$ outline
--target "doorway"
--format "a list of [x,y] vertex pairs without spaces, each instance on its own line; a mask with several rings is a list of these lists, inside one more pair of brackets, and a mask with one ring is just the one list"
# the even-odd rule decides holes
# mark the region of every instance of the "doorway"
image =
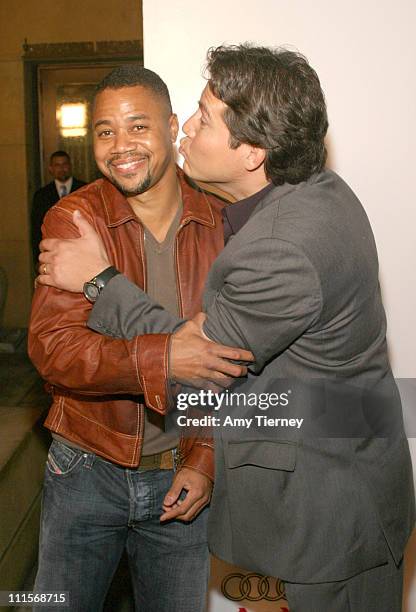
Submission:
[[91,115],[94,92],[96,86],[117,64],[109,64],[104,66],[40,66],[38,78],[39,86],[39,126],[41,175],[43,184],[49,183],[50,179],[48,168],[51,154],[55,151],[62,150],[68,153],[72,161],[73,175],[88,184],[101,176],[95,164],[92,146]]

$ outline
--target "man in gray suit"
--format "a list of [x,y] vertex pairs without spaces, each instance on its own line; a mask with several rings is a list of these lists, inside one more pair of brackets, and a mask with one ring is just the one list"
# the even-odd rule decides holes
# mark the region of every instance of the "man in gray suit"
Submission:
[[[404,548],[414,525],[415,512],[411,460],[402,422],[400,401],[389,363],[386,342],[386,322],[380,294],[376,248],[368,219],[358,199],[340,177],[325,168],[326,105],[317,75],[302,56],[293,52],[242,45],[212,49],[208,56],[209,81],[202,94],[196,113],[185,123],[181,151],[185,159],[184,170],[194,179],[210,182],[239,200],[224,211],[224,228],[227,245],[213,265],[206,284],[204,314],[183,324],[163,311],[121,275],[114,276],[101,290],[89,321],[90,328],[118,337],[153,332],[173,332],[170,347],[170,364],[181,362],[184,374],[179,383],[209,388],[213,381],[203,381],[203,356],[198,356],[198,341],[203,334],[217,342],[251,349],[256,361],[248,380],[239,384],[239,393],[292,395],[285,412],[278,408],[276,418],[302,416],[304,425],[295,431],[283,427],[250,427],[244,436],[240,429],[217,428],[216,483],[211,506],[210,545],[215,555],[249,569],[284,579],[291,612],[342,612],[349,610],[388,612],[401,611]],[[45,242],[40,259],[48,268],[38,281],[79,292],[85,280],[81,270],[100,272],[111,265],[93,230],[80,221],[84,241]],[[240,406],[230,408],[231,415],[256,416]]]

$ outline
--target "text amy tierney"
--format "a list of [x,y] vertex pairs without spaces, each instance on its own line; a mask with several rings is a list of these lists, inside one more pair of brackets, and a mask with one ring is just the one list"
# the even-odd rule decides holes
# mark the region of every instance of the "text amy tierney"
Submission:
[[223,419],[212,415],[205,415],[201,417],[188,417],[185,415],[179,415],[176,420],[179,427],[187,427],[191,426],[198,427],[242,427],[248,429],[253,425],[259,427],[272,427],[293,428],[300,429],[303,423],[304,419],[294,418],[274,418],[263,415],[258,415],[248,418],[243,418],[227,416]]

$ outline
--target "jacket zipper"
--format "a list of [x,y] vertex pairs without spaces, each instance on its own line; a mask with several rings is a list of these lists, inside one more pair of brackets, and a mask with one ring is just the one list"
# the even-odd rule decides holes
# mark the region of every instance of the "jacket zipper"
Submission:
[[[177,230],[175,236],[174,250],[175,272],[175,278],[177,290],[178,310],[179,315],[182,319],[183,315],[183,306],[181,289],[179,280],[180,278],[180,274],[178,254],[178,240],[179,234],[183,227],[189,222],[189,218],[185,218],[180,225]],[[179,442],[175,457],[175,472],[179,469],[184,459],[183,453],[180,451],[183,445],[184,437],[184,433],[182,429]]]
[[[147,277],[145,248],[144,247],[145,235],[142,224],[138,221],[139,229],[139,250],[141,254],[141,260],[143,279],[143,290],[146,291],[147,287]],[[138,459],[139,463],[141,458],[143,443],[139,449],[138,442],[139,439],[143,439],[144,427],[145,414],[144,413],[144,405],[139,403],[138,402],[137,407],[138,411],[137,416],[139,424],[138,431],[137,449]]]
[[178,238],[179,234],[182,229],[189,221],[189,219],[184,219],[178,228],[175,235],[174,252],[175,272],[176,270],[175,278],[177,293],[178,309],[178,313],[181,318],[183,317],[183,309],[182,296],[180,284],[179,280],[180,276],[179,264],[178,255]]

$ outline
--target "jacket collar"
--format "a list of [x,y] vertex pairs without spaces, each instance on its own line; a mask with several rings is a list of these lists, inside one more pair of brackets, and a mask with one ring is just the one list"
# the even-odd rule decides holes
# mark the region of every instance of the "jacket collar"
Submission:
[[282,185],[276,186],[272,189],[266,193],[265,197],[259,202],[253,214],[254,214],[263,209],[271,204],[274,204],[277,200],[281,200],[285,196],[294,191],[300,190],[306,185],[310,185],[314,183],[318,180],[321,175],[320,173],[314,173],[306,180],[302,182],[295,184],[285,183]]
[[305,183],[295,184],[284,183],[283,185],[275,186],[267,192],[264,198],[260,201],[256,207],[255,212],[256,213],[268,206],[275,203],[276,201],[281,199],[285,196],[299,188],[299,186]]
[[[190,221],[194,221],[214,228],[216,224],[210,202],[206,194],[197,187],[192,184],[181,168],[177,167],[177,175],[181,186],[183,206],[183,212],[181,220],[181,226]],[[138,221],[131,207],[126,198],[111,182],[106,179],[102,179],[100,187],[101,197],[103,203],[106,219],[107,227],[115,227],[132,220]]]

